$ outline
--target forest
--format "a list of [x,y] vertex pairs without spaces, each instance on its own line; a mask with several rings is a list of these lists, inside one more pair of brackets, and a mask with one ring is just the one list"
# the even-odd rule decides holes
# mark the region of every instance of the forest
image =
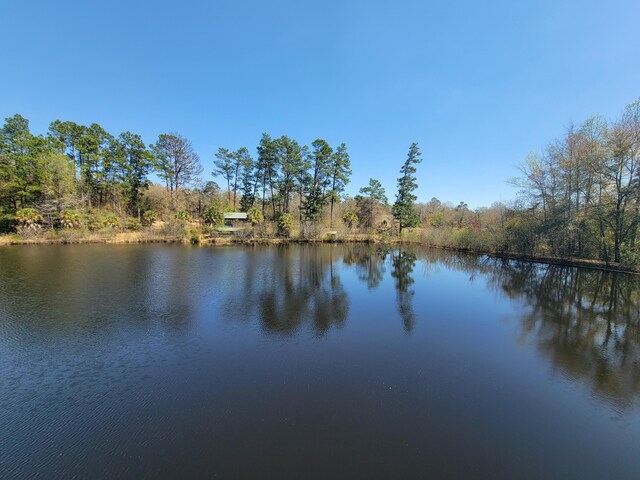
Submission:
[[[31,133],[28,120],[17,114],[6,119],[0,131],[0,231],[6,239],[79,241],[86,236],[134,232],[138,234],[198,239],[226,235],[255,238],[281,237],[322,239],[329,231],[353,240],[396,239],[472,251],[549,258],[578,258],[634,266],[640,263],[637,233],[640,222],[640,99],[628,105],[613,121],[596,115],[568,128],[540,152],[530,153],[518,166],[518,175],[506,180],[520,189],[515,200],[471,210],[464,201],[454,204],[434,198],[425,203],[416,202],[417,170],[422,158],[417,144],[411,144],[405,161],[398,160],[399,174],[393,203],[379,180],[373,178],[352,197],[344,193],[352,172],[347,144],[331,145],[320,137],[306,146],[287,136],[262,135],[253,156],[249,148],[220,148],[212,154],[214,170],[206,173],[189,139],[176,132],[160,134],[153,144],[146,144],[140,135],[126,131],[115,136],[96,123],[82,126],[71,121],[53,120],[45,135]],[[246,228],[224,231],[224,212],[247,212]]]

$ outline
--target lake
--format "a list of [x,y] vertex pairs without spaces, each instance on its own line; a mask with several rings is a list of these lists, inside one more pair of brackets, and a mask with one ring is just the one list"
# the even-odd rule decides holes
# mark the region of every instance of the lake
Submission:
[[430,249],[328,244],[315,246],[193,248],[180,245],[91,245],[8,247],[0,250],[0,465],[2,478],[307,478],[640,479],[640,276],[451,253]]

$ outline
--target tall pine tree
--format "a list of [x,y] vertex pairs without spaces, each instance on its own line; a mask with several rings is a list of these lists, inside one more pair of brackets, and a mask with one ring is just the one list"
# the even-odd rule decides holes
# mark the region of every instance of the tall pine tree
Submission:
[[266,198],[267,188],[269,189],[271,204],[272,202],[273,219],[276,219],[276,202],[275,193],[277,188],[279,169],[279,159],[277,155],[276,142],[268,134],[263,133],[262,137],[258,146],[257,170],[262,189],[262,212],[265,217]]
[[331,188],[329,193],[330,201],[330,226],[333,227],[333,215],[334,205],[336,201],[339,201],[340,195],[344,190],[349,181],[349,178],[352,172],[350,166],[350,158],[347,149],[346,144],[342,143],[333,154],[331,158],[330,172]]
[[401,169],[401,176],[398,180],[398,191],[395,202],[392,208],[392,213],[399,225],[400,235],[404,227],[413,227],[417,226],[419,219],[414,207],[414,203],[418,197],[412,193],[417,187],[415,174],[416,172],[416,165],[422,161],[420,152],[417,143],[413,142],[410,148],[407,159]]
[[[234,152],[230,152],[227,148],[220,147],[215,155],[216,159],[214,162],[215,170],[212,172],[214,176],[221,176],[226,180],[227,186],[228,203],[231,203],[231,182],[235,180],[236,171],[237,169],[234,157]],[[235,191],[234,193],[234,201],[235,199]]]
[[243,147],[236,151],[236,158],[241,165],[241,183],[242,193],[240,201],[240,210],[246,212],[253,207],[255,202],[256,182],[255,162],[250,155],[248,149]]
[[304,207],[305,211],[305,218],[309,221],[316,222],[322,220],[323,208],[326,202],[326,189],[330,184],[330,175],[331,159],[334,151],[324,139],[316,139],[312,144],[313,149],[310,154],[313,164],[313,172],[310,179],[309,189]]

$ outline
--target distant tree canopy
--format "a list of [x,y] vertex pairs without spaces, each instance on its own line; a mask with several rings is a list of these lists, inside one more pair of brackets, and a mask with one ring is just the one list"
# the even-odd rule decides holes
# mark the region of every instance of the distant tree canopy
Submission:
[[[201,160],[189,140],[176,132],[162,133],[152,145],[146,145],[140,135],[127,131],[114,136],[96,123],[82,125],[69,121],[53,120],[44,136],[30,132],[29,121],[18,114],[6,119],[0,130],[0,231],[78,228],[84,226],[151,225],[160,219],[189,219],[212,224],[220,222],[219,212],[238,209],[251,213],[252,223],[263,231],[289,236],[298,230],[318,231],[317,226],[338,224],[353,233],[360,227],[370,234],[390,235],[396,225],[402,237],[420,239],[425,243],[483,251],[520,253],[537,256],[576,257],[640,265],[640,100],[628,105],[617,120],[608,121],[596,116],[568,129],[541,152],[530,154],[519,167],[520,175],[509,181],[521,189],[517,200],[510,204],[497,204],[473,210],[463,201],[453,205],[433,198],[427,203],[417,203],[417,166],[422,160],[417,143],[412,143],[400,171],[394,204],[390,207],[382,184],[372,177],[353,199],[343,194],[351,179],[350,155],[344,142],[334,147],[320,137],[307,146],[287,136],[273,137],[265,132],[260,138],[254,158],[247,147],[233,149],[220,147],[213,156],[213,175],[222,179],[223,191],[216,182],[203,180]],[[153,175],[165,185],[153,184]]]
[[128,131],[115,136],[96,123],[87,126],[68,121],[56,120],[50,124],[47,135],[35,135],[30,132],[28,120],[18,114],[6,119],[0,131],[0,230],[5,230],[17,222],[17,212],[26,209],[35,209],[42,215],[42,222],[50,226],[79,225],[81,221],[68,221],[71,216],[79,216],[79,209],[108,208],[122,216],[140,214],[140,210],[145,208],[144,193],[150,186],[149,176],[153,171],[163,180],[171,194],[181,188],[194,186],[199,180],[201,172],[200,160],[187,139],[175,133],[161,134],[156,143],[148,148],[139,135]]
[[215,174],[225,179],[230,203],[233,195],[233,204],[235,209],[238,192],[241,188],[240,210],[249,211],[258,201],[263,217],[277,220],[281,215],[290,213],[296,197],[300,221],[316,222],[322,219],[325,205],[329,206],[330,223],[332,223],[334,205],[339,202],[351,175],[350,160],[346,145],[342,143],[334,150],[324,139],[316,139],[309,148],[286,136],[275,138],[264,132],[257,148],[257,157],[255,161],[250,156],[247,148],[243,147],[233,152],[225,148],[220,148],[216,154],[216,167]]
[[[54,120],[45,135],[35,135],[30,132],[28,120],[18,114],[6,119],[0,131],[0,229],[6,230],[19,224],[16,215],[22,209],[35,209],[50,226],[74,225],[84,223],[68,221],[69,217],[94,209],[107,209],[121,217],[136,216],[142,221],[142,214],[148,210],[173,212],[184,211],[201,218],[221,192],[216,183],[202,181],[203,170],[200,159],[189,140],[177,132],[161,133],[153,144],[147,146],[139,135],[128,131],[114,136],[98,124],[80,125],[70,121]],[[322,219],[325,206],[329,207],[331,223],[335,204],[339,202],[351,175],[349,154],[344,143],[333,149],[325,140],[316,139],[309,148],[286,136],[274,138],[265,133],[260,140],[255,160],[245,146],[234,150],[221,147],[215,154],[212,174],[224,180],[227,208],[247,212],[258,205],[264,218],[275,222],[295,205],[299,215],[298,221],[316,222]],[[151,173],[161,180],[167,192],[166,201],[155,185],[152,190]]]
[[554,141],[541,153],[531,153],[519,168],[521,175],[510,182],[520,187],[522,205],[528,212],[525,229],[531,231],[536,237],[536,246],[556,255],[589,257],[620,262],[626,258],[635,262],[640,255],[638,248],[638,227],[640,223],[640,100],[628,105],[619,119],[609,122],[600,117],[591,117],[578,127],[571,125],[562,137]]

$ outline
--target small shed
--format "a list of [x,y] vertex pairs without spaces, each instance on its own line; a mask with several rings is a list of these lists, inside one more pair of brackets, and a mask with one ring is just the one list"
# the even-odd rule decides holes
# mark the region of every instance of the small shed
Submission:
[[224,226],[223,226],[217,228],[218,232],[223,233],[231,233],[241,231],[246,229],[248,227],[245,225],[239,225],[247,221],[247,213],[243,212],[224,212]]
[[247,213],[245,212],[225,212],[224,215],[224,219],[225,221],[230,220],[230,221],[235,220],[247,220]]

